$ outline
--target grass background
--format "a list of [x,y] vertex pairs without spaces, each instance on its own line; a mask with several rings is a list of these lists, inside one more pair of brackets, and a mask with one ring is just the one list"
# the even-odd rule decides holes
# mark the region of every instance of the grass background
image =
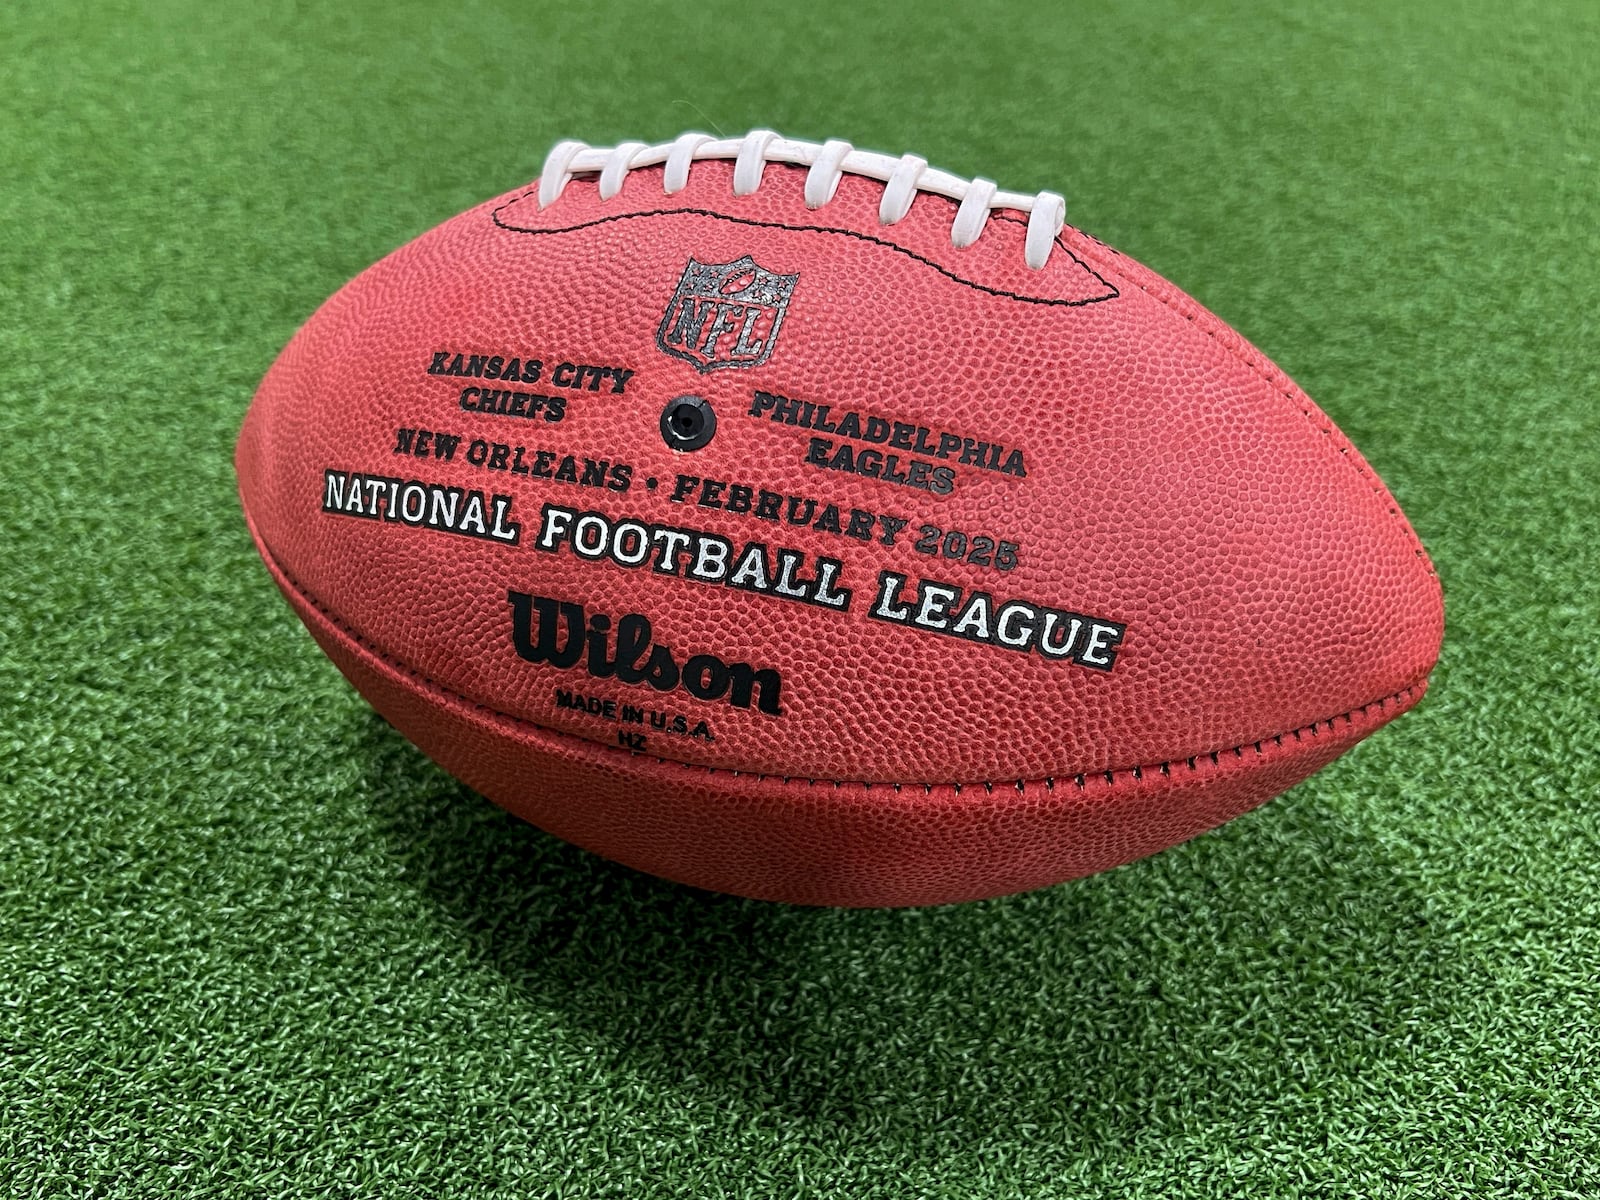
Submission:
[[[1600,391],[1597,367],[1600,8],[1583,1],[1061,4],[424,4],[150,3],[0,7],[0,1190],[11,1196],[1593,1196],[1600,1193],[1600,932],[1597,928]],[[1421,709],[1277,803],[1154,860],[1029,896],[923,912],[808,911],[710,896],[642,877],[557,843],[458,787],[382,724],[315,649],[256,562],[233,496],[230,445],[256,381],[292,331],[334,287],[391,248],[473,202],[529,179],[556,138],[662,140],[693,126],[730,134],[756,125],[926,156],[942,167],[1066,193],[1071,220],[1165,273],[1241,328],[1315,395],[1390,483],[1432,551],[1445,583],[1450,628],[1434,691]]]

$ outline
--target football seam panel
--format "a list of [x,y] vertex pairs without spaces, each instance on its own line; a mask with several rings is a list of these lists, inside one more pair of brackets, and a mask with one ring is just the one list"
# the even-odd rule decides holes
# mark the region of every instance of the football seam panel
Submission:
[[1269,742],[1283,749],[1286,738],[1298,742],[1332,732],[1338,721],[1349,726],[1375,709],[1382,714],[1390,704],[1407,709],[1427,686],[1428,675],[1394,693],[1323,720],[1251,742],[1168,761],[1029,780],[995,780],[972,783],[843,780],[739,770],[692,763],[629,751],[492,707],[447,686],[379,648],[335,614],[295,579],[266,543],[246,509],[246,519],[268,564],[300,597],[361,650],[451,700],[530,730],[583,744],[585,748],[652,759],[658,763],[713,775],[722,774],[757,780],[780,780],[786,784],[804,782],[812,786],[859,787],[865,790],[919,788],[930,794],[935,790],[951,790],[958,797],[965,788],[981,788],[992,794],[997,787],[1025,792],[1030,786],[1052,792],[1068,783],[1083,791],[1091,778],[1113,787],[1121,780],[1142,781],[1147,773],[1171,777],[1176,769],[1199,774],[1207,761],[1216,768],[1229,756],[1242,760],[1248,750],[1264,758]]
[[[1243,337],[1195,301],[1197,312],[1187,312],[1173,303],[1172,298],[1152,289],[1139,279],[1122,276],[1124,280],[1207,336],[1232,358],[1245,367],[1263,383],[1292,404],[1315,429],[1335,442],[1341,458],[1350,466],[1384,504],[1391,517],[1399,522],[1415,555],[1429,576],[1437,579],[1437,572],[1420,539],[1385,484],[1357,452],[1355,458],[1350,457],[1353,446],[1336,426],[1287,374],[1278,369],[1287,385],[1275,379],[1248,355],[1219,335],[1223,330],[1244,341]],[[1079,234],[1113,254],[1123,258],[1120,252],[1079,230]],[[1179,291],[1170,281],[1162,280],[1167,286]]]
[[[797,225],[738,217],[698,208],[675,208],[616,214],[569,226],[545,229],[514,225],[502,220],[500,215],[503,210],[533,194],[531,190],[498,206],[491,213],[493,224],[507,232],[531,235],[560,234],[574,232],[604,224],[632,219],[674,215],[695,215],[756,227],[842,235],[889,249],[930,267],[953,281],[990,295],[1031,304],[1065,307],[1081,307],[1118,298],[1121,294],[1117,287],[1076,254],[1057,236],[1055,246],[1107,290],[1104,294],[1075,300],[1029,296],[983,285],[961,276],[935,262],[892,242],[845,228]],[[995,215],[991,219],[1026,224],[1013,218]]]

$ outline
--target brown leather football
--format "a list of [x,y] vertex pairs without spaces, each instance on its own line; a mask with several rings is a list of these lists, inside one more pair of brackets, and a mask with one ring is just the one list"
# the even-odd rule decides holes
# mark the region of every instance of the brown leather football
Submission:
[[1134,860],[1216,826],[1300,781],[1421,698],[1443,636],[1440,588],[1422,547],[1384,485],[1327,417],[1258,350],[1170,283],[1067,224],[1056,195],[1019,196],[896,158],[756,133],[729,141],[691,133],[668,145],[556,146],[539,181],[466,212],[391,254],[340,290],[297,333],[263,380],[237,444],[245,516],[272,576],[328,655],[378,710],[445,769],[510,810],[569,841],[660,876],[748,896],[843,906],[929,904],[1034,888]]

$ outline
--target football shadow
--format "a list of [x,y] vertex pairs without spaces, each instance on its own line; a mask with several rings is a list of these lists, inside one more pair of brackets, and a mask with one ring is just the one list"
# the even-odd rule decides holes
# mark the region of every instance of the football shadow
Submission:
[[598,1066],[657,1077],[662,1090],[759,1118],[776,1107],[819,1128],[863,1128],[931,1154],[930,1140],[969,1147],[1008,1141],[1030,1126],[1061,1139],[1131,1144],[1180,1119],[1232,1122],[1304,1091],[1308,1069],[1337,1073],[1380,1070],[1419,1022],[1444,1014],[1461,965],[1449,931],[1430,926],[1420,894],[1374,843],[1326,816],[1314,784],[1182,849],[1118,871],[1025,896],[936,909],[852,911],[798,908],[719,896],[657,880],[558,842],[449,780],[375,716],[365,715],[371,805],[392,852],[477,958],[500,972],[529,1003],[580,1030],[610,1060]]

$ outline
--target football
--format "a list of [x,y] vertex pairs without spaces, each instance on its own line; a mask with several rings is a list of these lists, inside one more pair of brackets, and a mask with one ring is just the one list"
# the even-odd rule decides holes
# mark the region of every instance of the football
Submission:
[[1126,863],[1193,837],[1283,792],[1419,701],[1439,652],[1444,618],[1437,575],[1397,503],[1354,447],[1292,381],[1241,336],[1168,281],[1068,224],[1060,195],[1014,193],[901,158],[758,131],[733,140],[688,133],[668,144],[556,145],[536,181],[448,220],[358,275],[305,322],[264,377],[238,437],[236,465],[244,516],[271,576],[327,655],[382,716],[460,781],[550,833],[632,867],[707,889],[797,903],[862,906],[935,904],[1028,890]]

